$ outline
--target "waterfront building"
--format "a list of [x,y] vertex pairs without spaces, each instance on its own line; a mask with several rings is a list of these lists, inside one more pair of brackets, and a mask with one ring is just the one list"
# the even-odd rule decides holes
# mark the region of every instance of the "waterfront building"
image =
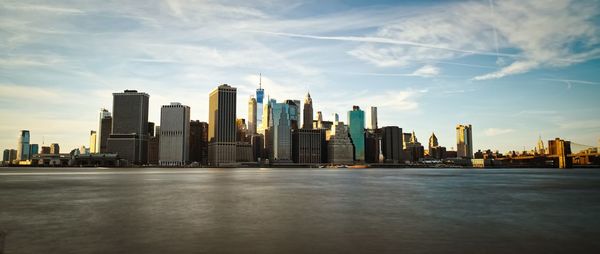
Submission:
[[255,98],[251,97],[248,102],[248,133],[249,135],[256,134],[257,132],[257,102]]
[[42,146],[41,149],[40,154],[51,154],[51,150],[50,146]]
[[126,90],[121,93],[113,93],[112,131],[108,139],[108,152],[118,154],[120,158],[127,160],[130,164],[141,165],[148,164],[148,117],[149,95],[146,93],[142,93],[135,90]]
[[[333,125],[329,139],[328,145],[328,151],[327,155],[330,163],[335,164],[349,164],[353,163],[354,156],[354,152],[353,145],[348,133],[348,127],[343,122],[335,121]],[[338,118],[334,118],[338,120]]]
[[363,110],[361,110],[359,106],[353,106],[353,111],[348,111],[348,115],[349,131],[350,137],[354,146],[354,160],[364,162],[365,158],[365,114]]
[[237,162],[252,162],[253,160],[253,154],[252,147],[251,143],[243,141],[240,141],[236,143],[236,158]]
[[60,154],[60,147],[58,143],[52,143],[50,146],[50,154],[54,154],[56,155]]
[[468,124],[470,125],[457,125],[456,129],[457,137],[457,153],[458,157],[467,158],[472,158],[473,156],[472,125]]
[[262,124],[263,120],[264,107],[263,103],[264,99],[264,90],[262,87],[262,76],[263,75],[259,74],[259,87],[256,91],[256,110],[257,108],[256,117],[256,123],[255,125],[257,129],[256,133],[257,132],[263,134],[265,129],[263,123]]
[[249,140],[252,147],[252,161],[257,162],[261,161],[267,157],[264,152],[264,135],[262,134],[254,134],[249,136]]
[[25,161],[30,159],[30,134],[29,130],[21,130],[18,138],[17,151],[17,160]]
[[559,138],[555,138],[554,140],[548,140],[548,155],[556,156],[555,166],[559,168],[572,168],[573,162],[571,155],[571,142],[563,140]]
[[223,84],[214,89],[209,96],[209,129],[208,133],[209,147],[209,164],[212,166],[223,166],[236,163],[236,139],[237,135],[236,118],[236,107],[237,89],[226,84]]
[[208,165],[208,123],[197,121],[190,121],[190,153],[189,158],[190,162],[196,162],[202,165]]
[[416,162],[414,161],[418,161],[422,158],[424,158],[424,148],[418,140],[414,132],[414,130],[411,134],[411,136],[410,140],[405,149],[406,158],[411,161]]
[[282,163],[288,163],[292,161],[292,123],[290,113],[290,104],[286,103],[278,103],[273,100],[270,102],[271,106],[271,122],[273,124],[269,130],[270,154],[270,160],[275,163],[279,162]]
[[107,153],[108,151],[108,145],[107,147],[109,135],[112,133],[112,116],[110,112],[106,109],[105,110],[104,108],[100,110],[99,119],[99,128],[97,134],[97,148],[100,153]]
[[387,126],[381,128],[381,138],[382,146],[381,150],[384,163],[392,163],[394,164],[403,163],[404,160],[403,155],[403,135],[402,128],[395,126]]
[[18,153],[16,149],[6,149],[5,151],[4,149],[3,160],[9,164],[16,160],[17,158],[17,153]]
[[[159,163],[159,153],[160,147],[159,149],[160,143],[160,135],[156,135],[154,136],[149,137],[148,142],[148,164],[151,165],[158,165]],[[158,132],[160,128],[157,128],[156,133],[158,134]]]
[[438,140],[434,133],[433,132],[429,139],[429,143],[428,152],[429,156],[436,159],[441,159],[445,158],[446,148],[441,146],[439,146]]
[[378,129],[378,124],[377,107],[371,106],[369,110],[368,112],[367,110],[367,128],[370,129]]
[[90,133],[90,153],[98,153],[97,146],[98,142],[97,141],[97,132],[93,130],[91,130]]
[[294,163],[306,164],[318,164],[323,162],[324,150],[326,150],[326,145],[327,145],[325,137],[326,133],[325,129],[299,129],[297,130],[293,130],[292,136],[293,142],[292,140],[293,146],[292,148],[293,160]]
[[382,161],[381,148],[382,144],[381,131],[380,129],[367,129],[365,132],[365,162],[370,163],[379,163]]
[[161,109],[161,114],[159,148],[159,165],[164,166],[185,166],[189,161],[189,151],[190,129],[190,107],[183,105],[180,103],[173,102],[169,105],[163,105]]
[[303,112],[304,116],[303,121],[303,129],[313,129],[313,104],[312,99],[309,92],[308,92],[304,101],[304,105]]
[[39,153],[39,145],[37,144],[30,144],[30,149],[29,153],[30,155],[30,160],[34,154],[35,155]]
[[290,126],[291,130],[295,130],[300,128],[301,112],[301,104],[299,100],[286,100],[285,102],[288,106],[288,113],[290,121]]

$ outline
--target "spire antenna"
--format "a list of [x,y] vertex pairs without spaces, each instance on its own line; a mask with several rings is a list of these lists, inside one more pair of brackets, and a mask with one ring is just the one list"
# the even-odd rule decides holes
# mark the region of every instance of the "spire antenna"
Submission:
[[262,84],[262,75],[263,74],[259,73],[259,90],[261,88]]

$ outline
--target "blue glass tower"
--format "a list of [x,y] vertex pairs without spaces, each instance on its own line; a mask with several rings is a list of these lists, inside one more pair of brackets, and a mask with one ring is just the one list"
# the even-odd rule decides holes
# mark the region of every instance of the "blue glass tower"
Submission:
[[359,108],[359,106],[353,106],[353,110],[348,112],[349,134],[355,149],[354,150],[354,159],[357,161],[364,161],[365,159],[365,115],[364,111]]

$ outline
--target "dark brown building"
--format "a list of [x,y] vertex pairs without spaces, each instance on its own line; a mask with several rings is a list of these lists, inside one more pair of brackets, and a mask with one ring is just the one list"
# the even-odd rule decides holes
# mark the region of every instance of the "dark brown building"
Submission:
[[190,140],[189,144],[190,148],[189,160],[192,162],[196,162],[202,165],[208,165],[208,123],[196,120],[190,122]]

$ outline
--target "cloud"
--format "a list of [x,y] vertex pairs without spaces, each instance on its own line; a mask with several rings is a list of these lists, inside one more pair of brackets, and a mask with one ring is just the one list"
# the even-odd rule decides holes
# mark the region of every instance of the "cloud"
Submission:
[[600,82],[589,81],[583,80],[565,79],[539,79],[543,81],[561,82],[565,83],[569,85],[575,84],[594,85],[600,85]]
[[431,65],[424,65],[424,66],[416,70],[412,73],[412,75],[422,77],[432,77],[436,76],[440,74],[440,71],[438,67]]
[[489,128],[484,131],[484,135],[490,137],[495,136],[502,135],[514,132],[514,130],[512,129],[491,128]]

